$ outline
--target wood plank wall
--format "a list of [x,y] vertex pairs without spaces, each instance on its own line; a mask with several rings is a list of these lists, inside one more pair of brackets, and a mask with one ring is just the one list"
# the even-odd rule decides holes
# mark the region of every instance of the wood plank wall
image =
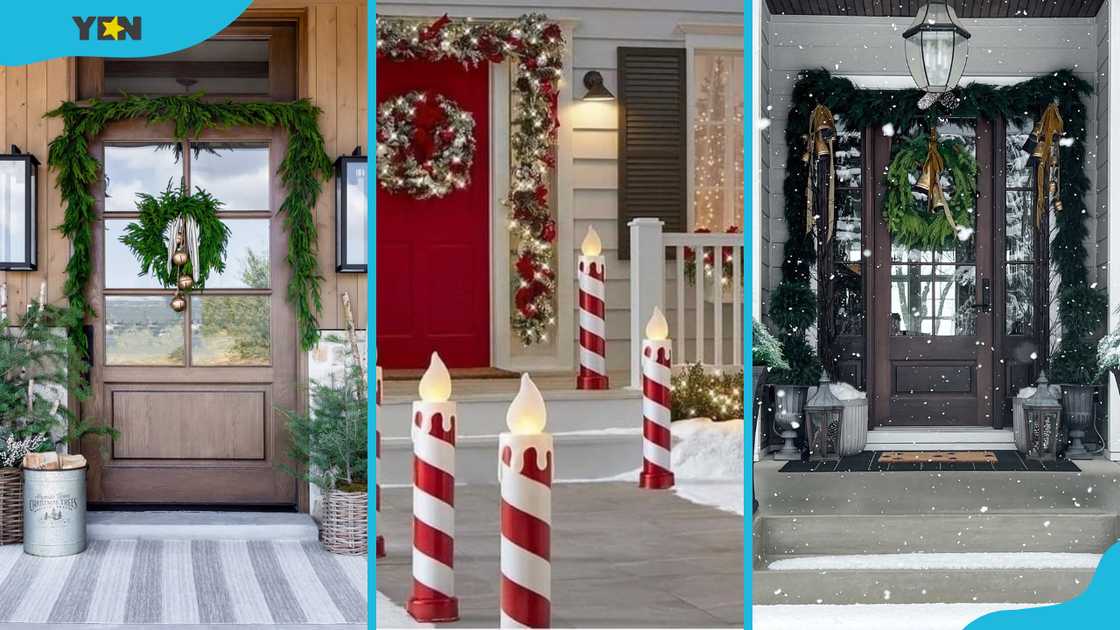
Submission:
[[47,167],[48,144],[63,128],[61,119],[44,119],[44,114],[70,98],[72,94],[73,61],[69,59],[56,59],[50,61],[21,66],[0,66],[0,151],[7,152],[12,144],[18,145],[23,151],[34,155],[40,162],[37,197],[40,201],[37,225],[38,241],[38,269],[34,271],[0,271],[0,281],[8,284],[9,315],[25,312],[29,299],[37,299],[42,281],[47,282],[47,302],[62,304],[65,269],[69,256],[69,241],[61,236],[55,228],[64,221],[60,194],[55,185],[55,179]]
[[[62,132],[62,120],[44,118],[43,114],[73,97],[74,59],[58,59],[24,66],[0,66],[0,150],[7,151],[12,143],[35,155],[41,163],[38,191],[40,213],[38,218],[39,268],[35,272],[0,271],[0,281],[8,284],[10,313],[24,312],[28,299],[37,297],[41,282],[46,281],[48,301],[61,304],[70,244],[56,230],[64,218],[61,198],[46,164],[49,141]],[[301,95],[309,97],[324,110],[320,122],[330,158],[348,154],[359,144],[368,152],[367,134],[366,23],[367,8],[364,0],[317,1],[257,0],[249,9],[306,11],[306,37],[300,81]],[[358,328],[366,328],[367,274],[335,274],[334,213],[334,180],[326,182],[315,213],[319,236],[319,264],[324,277],[321,328],[335,329],[344,327],[340,294],[346,290],[351,296]]]

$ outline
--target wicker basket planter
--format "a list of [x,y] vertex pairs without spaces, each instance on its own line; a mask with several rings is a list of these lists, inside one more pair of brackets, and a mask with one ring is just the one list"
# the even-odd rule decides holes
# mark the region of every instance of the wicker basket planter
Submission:
[[320,540],[324,547],[330,552],[343,555],[366,555],[368,546],[368,492],[348,492],[331,490],[324,492],[321,505]]
[[0,545],[21,544],[23,540],[23,485],[22,474],[19,468],[0,468]]

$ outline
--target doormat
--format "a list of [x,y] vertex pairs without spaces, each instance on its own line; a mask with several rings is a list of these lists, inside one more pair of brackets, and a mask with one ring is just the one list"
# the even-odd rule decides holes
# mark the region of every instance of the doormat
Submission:
[[[884,472],[907,471],[979,471],[1002,472],[1080,472],[1080,468],[1072,461],[1063,459],[1053,462],[1041,462],[1027,459],[1015,450],[971,452],[980,455],[975,461],[925,458],[919,454],[932,455],[936,452],[885,452],[867,451],[835,460],[820,462],[796,461],[787,462],[778,471],[787,473],[826,472]],[[886,458],[888,454],[904,454],[908,456],[901,461],[892,461]],[[945,454],[965,455],[970,452],[945,452]],[[982,454],[990,454],[994,459],[987,458]]]
[[41,558],[24,554],[21,545],[0,546],[0,626],[15,622],[49,624],[51,628],[70,623],[105,624],[136,624],[145,628],[157,624],[242,624],[254,626],[284,624],[349,624],[365,626],[367,621],[367,563],[364,557],[338,556],[325,552],[317,542],[273,541],[152,540],[94,540],[82,554],[60,558]]
[[[520,373],[489,367],[481,367],[477,368],[449,368],[449,372],[452,379],[472,379],[481,380],[514,379],[520,378]],[[415,381],[420,379],[427,369],[383,369],[383,381]]]
[[955,462],[994,463],[998,461],[994,452],[990,451],[888,451],[880,453],[880,462],[896,463],[917,462]]

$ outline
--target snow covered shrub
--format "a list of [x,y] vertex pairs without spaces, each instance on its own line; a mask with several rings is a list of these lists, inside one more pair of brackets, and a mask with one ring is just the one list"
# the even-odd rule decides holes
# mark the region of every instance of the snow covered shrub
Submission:
[[740,371],[735,373],[709,372],[701,363],[687,364],[683,370],[672,378],[671,415],[672,421],[705,417],[717,422],[743,418],[743,403],[744,373]]
[[1108,371],[1116,370],[1120,370],[1120,328],[1101,338],[1097,346],[1099,377],[1103,377]]
[[764,324],[755,319],[752,322],[752,364],[756,366],[763,366],[774,369],[788,369],[789,365],[786,361],[781,347],[776,339]]

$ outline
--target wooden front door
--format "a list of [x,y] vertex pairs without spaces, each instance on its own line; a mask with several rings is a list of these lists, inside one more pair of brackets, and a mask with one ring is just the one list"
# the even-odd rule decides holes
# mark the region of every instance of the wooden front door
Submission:
[[[89,298],[98,315],[92,321],[93,397],[84,415],[120,430],[120,438],[110,444],[82,446],[90,460],[89,501],[102,504],[141,504],[294,506],[297,501],[297,482],[279,468],[287,452],[282,410],[296,407],[296,326],[293,312],[284,297],[290,274],[283,217],[277,214],[284,192],[275,174],[285,153],[286,136],[272,129],[236,129],[208,132],[196,141],[176,143],[169,127],[132,122],[113,124],[90,148],[104,166],[104,178],[94,191],[97,216],[93,256],[95,269]],[[219,215],[230,229],[225,272],[208,280],[206,290],[191,293],[186,311],[176,314],[168,304],[173,292],[162,288],[149,276],[139,276],[136,259],[119,240],[125,226],[136,219],[136,194],[155,194],[182,181],[193,190],[202,187],[224,203]]]
[[453,60],[437,63],[416,61],[396,62],[382,60],[377,70],[377,92],[379,103],[418,89],[450,98],[474,117],[476,148],[468,185],[442,198],[418,200],[403,194],[390,193],[377,187],[377,343],[379,362],[386,369],[427,367],[432,352],[437,350],[449,367],[484,367],[490,365],[490,232],[489,65],[468,69]]
[[[993,295],[995,279],[995,232],[993,218],[993,164],[998,157],[993,147],[992,123],[981,119],[975,125],[949,121],[937,127],[941,138],[962,138],[976,158],[979,167],[973,233],[941,251],[906,248],[892,241],[880,207],[876,208],[872,255],[871,322],[872,426],[993,426],[993,388],[999,368],[993,332]],[[891,138],[876,134],[871,174],[878,179],[876,205],[885,198],[882,177],[890,158]]]

